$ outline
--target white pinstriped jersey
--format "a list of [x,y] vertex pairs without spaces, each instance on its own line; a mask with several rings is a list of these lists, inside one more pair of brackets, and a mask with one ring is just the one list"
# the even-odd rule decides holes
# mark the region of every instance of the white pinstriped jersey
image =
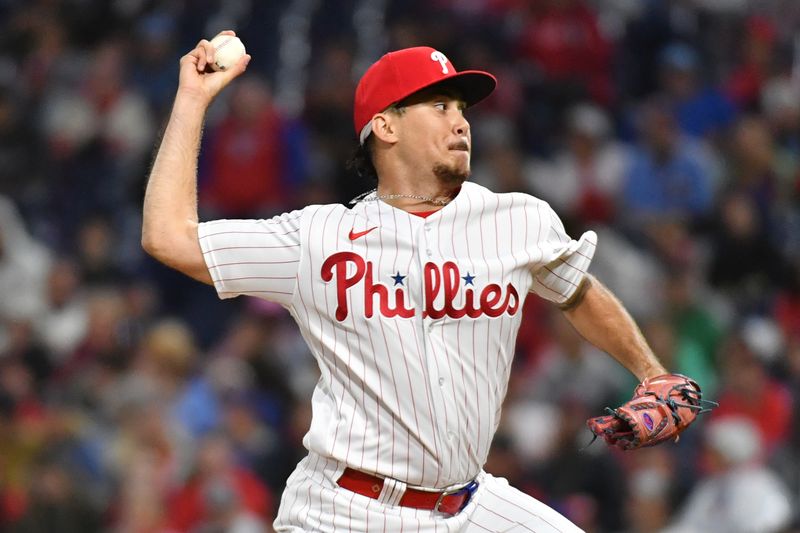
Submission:
[[356,469],[423,487],[440,488],[474,479],[485,462],[504,398],[524,299],[530,290],[558,304],[569,298],[583,277],[594,253],[597,236],[589,231],[576,241],[569,238],[556,214],[545,202],[521,193],[497,194],[468,181],[450,204],[424,219],[379,201],[363,201],[350,209],[339,204],[312,206],[267,220],[219,220],[200,224],[199,240],[216,289],[222,298],[245,294],[276,301],[290,310],[322,371],[312,398],[313,420],[303,444],[315,453],[336,459]]

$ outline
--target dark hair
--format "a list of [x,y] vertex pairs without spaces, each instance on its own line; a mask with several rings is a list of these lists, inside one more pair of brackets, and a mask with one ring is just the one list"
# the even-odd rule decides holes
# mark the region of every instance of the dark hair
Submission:
[[359,144],[353,152],[346,164],[346,168],[350,171],[355,173],[357,177],[363,180],[377,183],[378,179],[377,172],[374,166],[372,158],[372,137],[368,137],[363,145]]

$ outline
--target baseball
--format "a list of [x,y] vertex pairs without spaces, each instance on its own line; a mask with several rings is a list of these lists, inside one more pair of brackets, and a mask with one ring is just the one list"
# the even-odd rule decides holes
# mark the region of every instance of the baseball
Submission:
[[236,64],[241,57],[246,53],[244,44],[238,37],[229,35],[218,35],[209,42],[215,47],[214,59],[215,60],[211,67],[214,71],[224,71]]

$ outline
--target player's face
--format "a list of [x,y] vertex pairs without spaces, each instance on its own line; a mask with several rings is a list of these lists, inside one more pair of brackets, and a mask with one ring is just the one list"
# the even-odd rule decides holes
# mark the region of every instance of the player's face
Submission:
[[431,172],[442,181],[461,183],[470,176],[471,136],[469,124],[464,116],[465,102],[452,93],[440,91],[422,91],[403,102],[403,112],[398,119],[401,156],[412,165],[421,167],[420,172]]

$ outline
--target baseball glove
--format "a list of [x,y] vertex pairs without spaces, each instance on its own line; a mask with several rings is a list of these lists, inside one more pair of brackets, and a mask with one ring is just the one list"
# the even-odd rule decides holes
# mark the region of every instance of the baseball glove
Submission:
[[707,412],[702,405],[717,405],[702,398],[701,389],[695,381],[681,374],[666,374],[646,379],[635,389],[632,399],[616,409],[606,408],[607,416],[594,417],[586,421],[594,436],[592,443],[598,437],[602,437],[608,444],[627,450],[656,445],[667,440],[678,440],[680,433],[686,429],[700,413]]

